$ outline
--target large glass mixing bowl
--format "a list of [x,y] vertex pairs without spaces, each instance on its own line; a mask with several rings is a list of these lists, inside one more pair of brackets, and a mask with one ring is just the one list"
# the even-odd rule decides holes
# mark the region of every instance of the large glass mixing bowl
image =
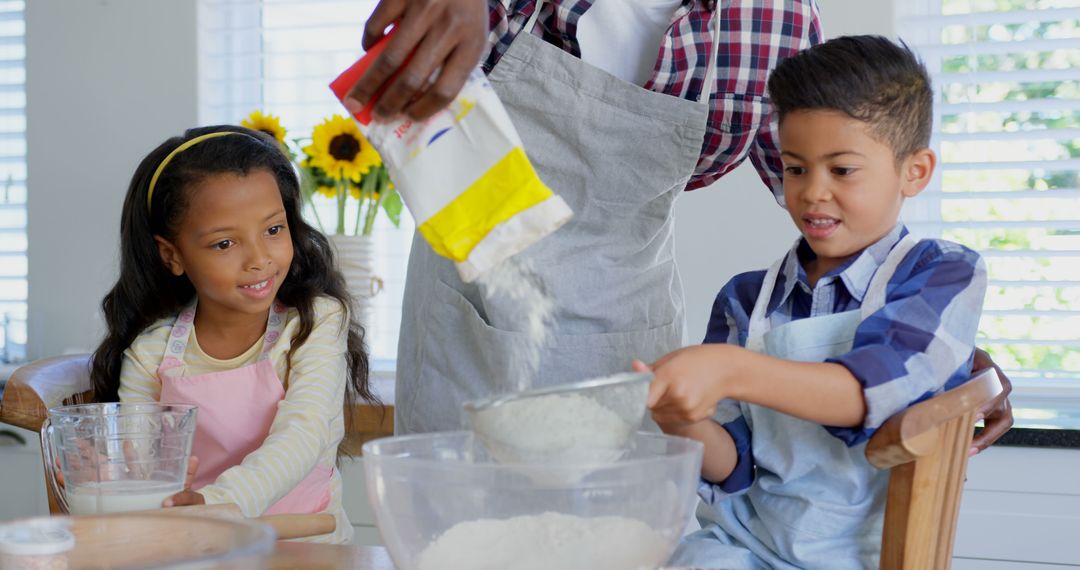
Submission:
[[614,461],[539,463],[508,463],[496,461],[471,432],[461,431],[391,437],[368,442],[363,448],[368,493],[383,540],[399,570],[522,570],[558,568],[562,570],[621,570],[654,569],[666,562],[685,528],[695,502],[702,457],[702,444],[685,438],[639,432],[630,437],[624,454]]

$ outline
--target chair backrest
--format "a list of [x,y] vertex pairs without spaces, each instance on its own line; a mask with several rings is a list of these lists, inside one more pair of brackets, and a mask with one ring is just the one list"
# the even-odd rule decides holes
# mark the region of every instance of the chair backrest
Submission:
[[90,355],[86,354],[58,356],[37,360],[20,367],[13,372],[7,381],[0,404],[0,422],[6,423],[37,432],[46,418],[48,409],[60,405],[87,403],[91,402]]
[[[0,422],[37,432],[47,417],[49,408],[57,406],[92,402],[92,393],[90,379],[90,354],[78,354],[53,357],[34,361],[15,370],[6,383],[0,405]],[[46,489],[51,513],[61,512],[46,471]]]
[[948,569],[950,565],[962,490],[977,411],[1001,392],[1002,386],[994,368],[979,373],[966,383],[913,406],[887,420],[868,442],[865,453],[870,463],[880,469],[890,469],[880,566],[882,570]]

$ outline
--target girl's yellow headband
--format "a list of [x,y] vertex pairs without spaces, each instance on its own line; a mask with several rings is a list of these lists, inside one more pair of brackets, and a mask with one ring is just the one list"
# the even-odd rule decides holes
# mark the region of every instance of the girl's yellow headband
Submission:
[[147,195],[147,201],[148,213],[151,212],[152,202],[152,198],[156,183],[162,173],[166,167],[176,155],[201,142],[213,138],[231,135],[251,136],[245,133],[233,131],[220,131],[209,133],[195,137],[181,144],[167,155],[161,162],[155,171],[149,184]]

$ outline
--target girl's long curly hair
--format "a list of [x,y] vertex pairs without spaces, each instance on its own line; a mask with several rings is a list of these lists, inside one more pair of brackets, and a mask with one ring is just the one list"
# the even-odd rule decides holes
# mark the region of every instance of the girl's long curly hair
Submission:
[[[188,208],[192,188],[207,177],[223,174],[246,176],[255,171],[266,170],[275,177],[284,206],[294,249],[293,261],[279,291],[278,300],[298,311],[301,324],[287,355],[289,365],[296,350],[310,337],[314,324],[314,301],[321,296],[333,297],[347,310],[354,306],[341,273],[335,268],[333,251],[327,239],[303,220],[299,182],[292,164],[277,141],[265,133],[232,125],[191,128],[183,136],[170,138],[149,153],[134,172],[123,206],[120,236],[120,277],[101,303],[108,331],[92,358],[91,375],[95,398],[100,402],[117,401],[123,353],[143,331],[157,320],[177,314],[196,294],[187,276],[174,276],[162,262],[154,235],[174,240]],[[346,355],[348,375],[344,412],[347,434],[352,426],[352,409],[358,398],[377,405],[380,403],[369,387],[369,363],[364,344],[364,331],[354,317],[349,317]],[[237,132],[248,136],[225,136],[206,139],[174,156],[157,180],[149,209],[147,195],[150,181],[161,160],[186,141],[205,134],[224,131]],[[339,447],[339,456],[349,452],[343,445]]]

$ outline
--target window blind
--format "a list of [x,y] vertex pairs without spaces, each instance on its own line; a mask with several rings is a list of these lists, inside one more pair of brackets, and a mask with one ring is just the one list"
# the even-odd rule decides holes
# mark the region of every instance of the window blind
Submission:
[[905,204],[904,220],[919,236],[951,239],[978,250],[987,260],[989,283],[978,340],[1013,380],[1017,425],[1080,428],[1080,70],[1080,0],[919,0],[897,3],[899,36],[921,55],[932,75],[935,93],[933,145],[940,160],[934,182],[923,194]]
[[0,1],[0,344],[3,348],[3,360],[15,361],[25,359],[27,302],[28,289],[27,232],[26,98],[25,89],[25,1]]
[[[377,4],[377,0],[199,0],[198,9],[200,83],[199,94],[200,124],[237,124],[254,110],[280,117],[289,139],[309,139],[314,126],[333,114],[348,115],[327,85],[362,54],[361,42],[364,24]],[[375,274],[384,280],[384,290],[373,299],[372,321],[367,326],[368,345],[377,368],[395,359],[404,285],[405,270],[413,229],[411,217],[403,213],[400,228],[394,228],[380,213],[373,232],[375,247]],[[333,212],[320,210],[321,220],[333,220]]]

